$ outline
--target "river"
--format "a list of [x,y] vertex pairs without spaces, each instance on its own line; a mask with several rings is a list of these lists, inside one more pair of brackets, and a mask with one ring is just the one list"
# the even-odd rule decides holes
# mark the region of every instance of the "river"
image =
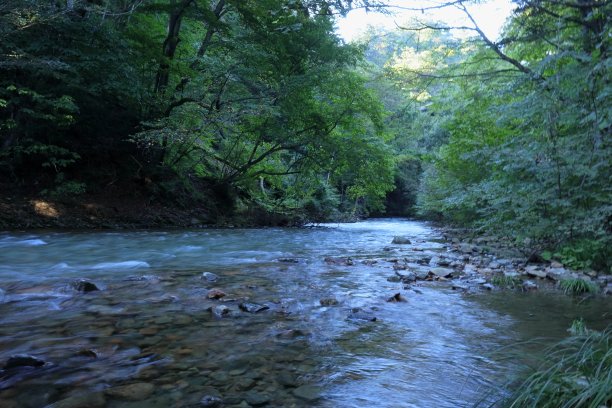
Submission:
[[[12,355],[27,354],[45,361],[45,365],[0,371],[0,407],[185,407],[214,406],[219,398],[229,407],[267,406],[278,407],[469,407],[499,387],[541,351],[542,344],[529,341],[543,336],[550,341],[564,337],[572,319],[583,318],[589,327],[602,328],[612,322],[610,299],[577,299],[554,292],[530,293],[479,290],[455,291],[449,282],[419,282],[409,287],[393,280],[393,258],[416,262],[448,253],[439,232],[426,223],[389,219],[297,229],[215,229],[121,232],[0,233],[0,368]],[[101,290],[83,293],[74,283],[86,278]],[[410,237],[411,245],[391,245],[394,236]],[[386,301],[401,292],[402,302]]]

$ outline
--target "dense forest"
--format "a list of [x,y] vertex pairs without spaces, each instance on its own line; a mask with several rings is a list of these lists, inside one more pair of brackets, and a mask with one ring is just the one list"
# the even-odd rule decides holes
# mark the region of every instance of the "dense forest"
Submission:
[[394,31],[371,30],[355,43],[346,44],[334,31],[334,19],[357,6],[384,13],[385,5],[376,2],[275,0],[77,0],[55,1],[6,0],[0,6],[0,186],[7,197],[43,198],[52,201],[79,203],[79,197],[140,197],[147,202],[198,210],[198,217],[214,224],[240,219],[256,223],[292,224],[377,215],[419,216],[507,236],[538,249],[544,259],[558,258],[571,267],[610,270],[612,222],[610,136],[612,86],[610,82],[610,2],[606,0],[518,0],[500,39],[487,38],[462,1],[448,4],[463,11],[470,24],[459,28],[425,20],[408,22]]

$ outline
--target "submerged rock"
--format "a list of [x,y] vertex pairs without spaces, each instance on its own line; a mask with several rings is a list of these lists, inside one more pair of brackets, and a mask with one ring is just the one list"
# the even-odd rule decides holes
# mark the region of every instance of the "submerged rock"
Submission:
[[212,299],[220,299],[225,296],[227,294],[219,289],[211,289],[207,294],[207,298]]
[[331,306],[336,305],[338,304],[338,300],[334,298],[325,298],[320,300],[320,305],[323,306]]
[[224,305],[219,305],[212,308],[211,309],[213,315],[219,318],[228,317],[231,315],[231,309]]
[[210,272],[203,272],[201,276],[201,279],[209,282],[213,282],[218,280],[218,275],[215,274]]
[[145,399],[152,395],[154,391],[154,385],[149,383],[134,383],[129,385],[119,386],[113,387],[105,390],[105,394],[113,398],[131,401],[140,401]]
[[199,406],[203,408],[217,408],[222,406],[223,405],[223,401],[219,396],[211,395],[205,395],[205,396],[201,398]]
[[348,319],[355,320],[369,321],[373,322],[377,321],[377,317],[372,314],[373,313],[367,312],[359,308],[353,308],[349,314]]
[[3,302],[5,298],[5,294],[4,290],[0,289],[0,303],[2,303]]
[[244,396],[244,398],[249,405],[257,407],[257,406],[261,406],[266,405],[270,402],[270,397],[266,394],[261,393],[254,391],[248,391]]
[[278,262],[287,263],[294,263],[296,264],[300,262],[299,259],[295,258],[280,258],[279,257]]
[[354,261],[349,257],[341,257],[337,258],[331,257],[327,257],[323,259],[327,264],[338,265],[352,266],[354,265]]
[[391,243],[394,244],[405,245],[410,244],[412,243],[410,239],[406,237],[402,236],[395,236],[392,241]]
[[86,293],[94,291],[99,291],[100,289],[92,282],[83,278],[72,283],[73,288],[76,290],[80,292]]
[[15,368],[20,367],[41,367],[45,365],[45,361],[36,357],[30,355],[24,354],[20,354],[9,357],[3,368],[6,370]]
[[239,308],[244,311],[250,313],[257,313],[269,309],[269,306],[265,305],[258,304],[252,303],[244,302],[239,304]]
[[105,398],[103,394],[99,392],[93,392],[95,393],[90,393],[74,395],[56,402],[44,408],[100,408],[105,407],[107,403]]
[[293,395],[301,399],[311,402],[316,400],[321,397],[321,391],[322,391],[321,387],[310,385],[303,385],[293,390]]
[[408,300],[398,292],[389,298],[388,297],[387,302],[405,302]]

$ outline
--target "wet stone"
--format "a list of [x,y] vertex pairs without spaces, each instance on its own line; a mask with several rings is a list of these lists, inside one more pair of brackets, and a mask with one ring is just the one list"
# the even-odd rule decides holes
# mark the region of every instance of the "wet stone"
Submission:
[[218,280],[218,275],[215,274],[210,272],[203,272],[201,276],[201,279],[208,282],[213,282]]
[[338,304],[338,300],[334,298],[324,298],[320,300],[320,305],[323,306],[331,306],[336,305]]
[[107,403],[105,398],[102,393],[92,393],[88,394],[84,394],[76,395],[63,399],[52,404],[46,408],[98,408],[105,407]]
[[377,321],[377,317],[372,314],[373,313],[367,312],[359,308],[355,308],[353,309],[352,309],[348,317],[349,319],[354,320],[369,321],[373,322]]
[[268,404],[270,401],[270,397],[266,394],[261,393],[254,391],[248,391],[244,396],[244,398],[249,405],[257,407],[258,406],[262,406]]
[[203,408],[215,408],[222,407],[223,405],[223,400],[219,396],[209,395],[204,395],[200,400],[199,406]]
[[412,243],[410,239],[406,237],[402,236],[395,236],[391,242],[392,244],[407,245]]
[[405,297],[401,295],[402,294],[398,292],[389,298],[388,297],[387,302],[405,302],[407,301]]
[[154,387],[153,384],[147,383],[135,383],[133,384],[113,387],[104,391],[106,395],[112,398],[125,400],[132,401],[140,401],[145,399],[152,395],[154,391]]
[[20,354],[9,357],[3,368],[7,370],[19,367],[42,367],[45,363],[45,361],[33,356],[25,354]]
[[453,269],[443,268],[433,268],[429,271],[434,275],[441,278],[446,278],[450,277],[453,273]]
[[244,302],[239,304],[239,308],[244,311],[250,313],[257,313],[269,309],[269,306],[265,305],[262,305],[253,303]]
[[226,293],[225,293],[219,289],[211,289],[207,294],[207,298],[212,299],[220,299],[225,296],[226,296]]
[[77,291],[85,293],[96,291],[99,291],[99,289],[93,282],[83,279],[76,281],[72,283],[73,288]]
[[311,402],[315,401],[321,397],[321,391],[322,391],[321,387],[309,385],[303,385],[293,390],[293,395],[301,399]]
[[287,263],[295,263],[295,264],[299,263],[299,259],[295,258],[280,258],[279,257],[278,262]]
[[528,281],[530,280],[523,282],[522,287],[524,291],[534,291],[538,289],[538,285],[532,281]]

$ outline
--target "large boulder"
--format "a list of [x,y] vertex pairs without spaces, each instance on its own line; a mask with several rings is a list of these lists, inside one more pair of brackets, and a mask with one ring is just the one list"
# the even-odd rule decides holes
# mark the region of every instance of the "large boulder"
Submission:
[[392,241],[392,244],[398,244],[402,245],[411,244],[411,242],[409,238],[402,236],[395,236]]

